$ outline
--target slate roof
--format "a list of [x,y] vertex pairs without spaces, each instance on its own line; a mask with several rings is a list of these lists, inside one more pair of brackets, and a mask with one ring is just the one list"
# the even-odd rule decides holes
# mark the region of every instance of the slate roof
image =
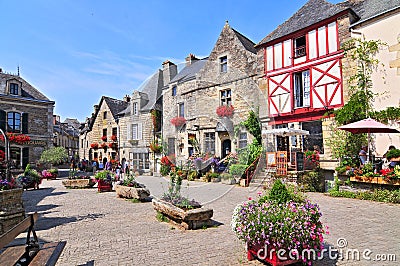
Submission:
[[171,83],[175,83],[176,82],[179,84],[196,78],[196,74],[203,68],[206,63],[208,59],[209,58],[203,58],[205,59],[200,59],[196,61],[192,62],[193,63],[189,65],[184,67],[171,81]]
[[112,98],[106,96],[102,96],[102,100],[104,100],[108,106],[114,118],[114,120],[117,116],[117,114],[126,109],[129,103],[128,102]]
[[231,28],[237,37],[243,45],[247,50],[255,54],[257,53],[256,49],[255,48],[255,43],[242,34],[235,30],[236,29]]
[[21,96],[13,95],[9,95],[10,97],[14,97],[18,98],[19,97],[26,98],[39,101],[51,102],[47,97],[34,87],[21,77],[20,76],[6,73],[0,72],[0,94],[7,95],[6,86],[8,80],[16,80],[20,82],[21,82]]
[[339,4],[335,5],[327,2],[323,0],[310,0],[286,21],[282,24],[277,27],[273,32],[268,35],[261,41],[256,45],[258,46],[269,42],[300,30],[310,26],[324,20],[329,18],[349,8],[347,5]]
[[146,94],[148,98],[148,103],[139,110],[143,111],[149,111],[153,109],[158,99],[161,97],[163,85],[163,72],[159,69],[155,74],[148,79],[139,89],[141,92]]
[[354,11],[360,18],[361,19],[352,25],[357,24],[370,19],[376,16],[398,8],[400,8],[400,0],[386,0],[382,1],[374,0],[363,0],[365,1],[356,2],[352,1],[348,1],[344,3],[346,5]]

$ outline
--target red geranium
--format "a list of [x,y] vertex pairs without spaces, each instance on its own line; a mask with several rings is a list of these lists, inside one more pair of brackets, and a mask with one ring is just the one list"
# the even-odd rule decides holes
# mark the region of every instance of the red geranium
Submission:
[[111,138],[112,141],[117,141],[117,136],[116,135],[112,135]]
[[[19,134],[7,132],[7,137],[9,141],[9,142],[13,142],[19,144],[23,144],[31,140],[29,136],[23,134]],[[0,141],[4,141],[4,139],[3,135],[0,135]]]
[[228,106],[227,105],[223,105],[218,107],[217,106],[216,113],[219,117],[232,117],[234,112],[234,107],[232,105]]
[[170,120],[171,124],[175,126],[175,127],[179,127],[184,125],[186,123],[186,119],[184,117],[178,116],[176,117],[175,117]]
[[95,143],[93,143],[91,144],[91,148],[96,149],[98,149],[99,145],[96,141]]
[[101,138],[105,143],[107,140],[107,136],[102,136]]

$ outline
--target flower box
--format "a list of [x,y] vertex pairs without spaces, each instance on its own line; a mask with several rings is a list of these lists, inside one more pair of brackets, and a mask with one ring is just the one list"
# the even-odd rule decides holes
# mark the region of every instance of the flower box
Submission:
[[94,179],[69,179],[67,180],[63,180],[62,183],[65,187],[74,189],[75,188],[89,188],[93,187],[96,182],[95,183]]
[[99,179],[97,183],[98,185],[98,192],[111,192],[112,190],[112,185],[111,181],[110,181]]
[[17,189],[0,190],[0,235],[8,231],[25,218],[25,210],[23,204],[22,197],[23,189],[19,188],[15,188]]
[[385,179],[382,177],[374,177],[356,176],[352,176],[351,178],[350,176],[350,181],[355,182],[359,182],[375,184],[395,185],[396,185],[400,186],[400,179],[394,180],[389,180]]
[[115,188],[117,196],[121,198],[136,199],[141,200],[139,201],[144,201],[149,198],[150,194],[149,190],[142,185],[143,186],[138,188],[136,187],[132,187],[120,185],[116,185]]
[[175,127],[179,127],[184,125],[185,123],[186,125],[186,119],[184,117],[178,116],[179,117],[175,117],[170,120],[171,124],[175,126]]
[[107,140],[107,136],[103,136],[101,137],[102,141],[106,142]]
[[185,210],[174,205],[168,202],[161,200],[153,199],[152,201],[153,207],[156,211],[160,212],[164,215],[168,217],[170,221],[181,228],[188,230],[193,229],[203,228],[205,226],[211,226],[212,222],[211,218],[213,215],[213,209],[207,209],[203,207],[193,209]]
[[286,252],[284,257],[288,256],[286,260],[281,260],[277,255],[275,250],[270,250],[267,246],[255,245],[254,245],[247,243],[246,247],[247,251],[247,259],[250,261],[256,259],[256,258],[264,262],[266,262],[274,266],[288,265],[296,263],[302,261],[299,259],[295,260],[291,259],[288,255],[288,252]]
[[216,113],[219,117],[232,117],[234,112],[234,107],[232,105],[228,106],[227,105],[223,105],[218,107],[217,106]]

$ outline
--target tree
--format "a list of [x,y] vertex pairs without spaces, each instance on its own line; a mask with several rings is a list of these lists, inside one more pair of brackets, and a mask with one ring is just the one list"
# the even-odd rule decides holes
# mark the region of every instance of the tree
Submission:
[[40,163],[44,163],[59,164],[63,162],[68,160],[68,155],[67,150],[63,147],[53,147],[49,149],[44,151],[43,152],[39,161]]

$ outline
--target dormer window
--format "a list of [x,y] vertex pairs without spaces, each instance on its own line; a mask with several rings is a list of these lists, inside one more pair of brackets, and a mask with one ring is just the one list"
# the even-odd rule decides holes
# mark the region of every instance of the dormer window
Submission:
[[306,55],[306,38],[305,36],[301,36],[301,37],[295,39],[294,42],[294,57],[296,58],[301,57]]
[[222,73],[226,73],[227,71],[227,56],[222,56],[224,57],[220,57],[220,72]]
[[9,93],[12,95],[19,95],[19,88],[18,84],[14,83],[10,83],[9,88]]
[[138,104],[139,103],[135,102],[133,104],[133,115],[138,115]]

